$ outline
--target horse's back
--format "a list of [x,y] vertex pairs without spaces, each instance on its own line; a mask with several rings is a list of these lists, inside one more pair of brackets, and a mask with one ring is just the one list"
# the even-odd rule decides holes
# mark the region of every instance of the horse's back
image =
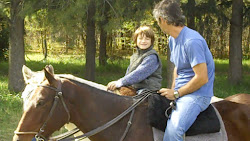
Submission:
[[237,103],[244,104],[250,106],[250,94],[238,94],[230,96],[226,98],[224,99],[230,101]]
[[229,141],[236,141],[249,140],[250,138],[250,133],[249,135],[250,129],[250,95],[248,94],[237,94],[232,96],[231,96],[224,99],[224,100],[213,103],[213,104],[217,109],[219,111],[225,125],[228,136]]

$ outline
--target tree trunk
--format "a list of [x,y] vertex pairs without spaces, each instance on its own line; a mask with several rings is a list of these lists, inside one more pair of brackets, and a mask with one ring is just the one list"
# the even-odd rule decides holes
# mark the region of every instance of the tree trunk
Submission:
[[187,26],[192,29],[195,29],[195,3],[196,5],[195,0],[188,0],[187,7]]
[[70,38],[68,36],[67,34],[65,39],[66,41],[65,40],[66,46],[65,45],[66,52],[64,53],[68,54],[68,50],[70,45]]
[[107,13],[109,9],[109,7],[106,3],[104,6],[105,9],[104,10],[103,18],[104,17],[103,21],[100,22],[100,41],[99,56],[99,63],[101,66],[105,66],[107,63],[107,50],[106,52],[107,48],[106,50],[107,40],[107,31],[104,29],[106,24],[108,23],[108,18],[107,14],[109,13]]
[[41,32],[42,36],[42,46],[44,57],[43,61],[46,61],[47,57],[48,50],[47,47],[47,35],[46,37],[47,33],[46,30],[43,32]]
[[96,48],[95,31],[95,21],[94,17],[95,13],[95,2],[94,0],[90,0],[90,2],[88,8],[87,25],[86,45],[86,58],[85,75],[85,79],[87,79],[93,81],[95,80],[95,61]]
[[229,74],[228,79],[229,77],[229,82],[233,84],[238,84],[241,82],[242,78],[242,38],[243,12],[243,0],[233,0],[232,11],[232,18],[230,22],[230,29],[229,50]]
[[105,66],[107,62],[106,46],[107,38],[107,32],[105,30],[103,25],[101,25],[100,40],[99,56],[99,63],[101,66]]
[[47,41],[45,36],[44,43],[44,49],[43,47],[44,59],[42,60],[46,60],[47,58],[47,51],[48,53],[47,45]]
[[21,0],[11,0],[11,9],[10,14],[11,12],[10,27],[10,37],[9,56],[9,82],[8,86],[9,90],[12,90],[16,92],[20,92],[24,87],[25,86],[22,73],[22,67],[25,63],[24,52],[24,18],[19,15],[19,13],[21,10],[23,1]]

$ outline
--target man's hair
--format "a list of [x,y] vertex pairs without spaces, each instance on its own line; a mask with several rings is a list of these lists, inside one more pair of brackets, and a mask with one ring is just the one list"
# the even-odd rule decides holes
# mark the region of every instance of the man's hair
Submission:
[[184,26],[185,24],[185,17],[182,13],[179,3],[177,0],[163,0],[156,4],[154,10],[153,9],[153,14],[157,22],[161,22],[160,19],[160,17],[167,21],[168,24],[176,26]]
[[136,45],[137,41],[137,38],[138,36],[143,34],[147,37],[151,38],[151,43],[153,46],[155,39],[155,37],[154,32],[152,28],[148,26],[142,26],[138,28],[135,32],[133,36],[133,40]]

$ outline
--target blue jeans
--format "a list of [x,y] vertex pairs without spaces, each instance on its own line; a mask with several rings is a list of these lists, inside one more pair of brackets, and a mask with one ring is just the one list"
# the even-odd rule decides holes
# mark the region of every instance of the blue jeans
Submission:
[[183,141],[183,136],[188,129],[189,129],[196,119],[200,112],[204,111],[209,105],[210,103],[211,98],[209,97],[205,97],[189,94],[187,95],[186,95],[177,99],[176,104],[176,110],[173,110],[171,114],[166,127],[163,141]]

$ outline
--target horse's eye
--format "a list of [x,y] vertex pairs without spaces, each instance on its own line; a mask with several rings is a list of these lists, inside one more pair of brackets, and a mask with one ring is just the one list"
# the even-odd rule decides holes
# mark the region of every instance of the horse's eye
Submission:
[[36,107],[41,106],[45,103],[44,102],[43,100],[39,100],[36,104]]

